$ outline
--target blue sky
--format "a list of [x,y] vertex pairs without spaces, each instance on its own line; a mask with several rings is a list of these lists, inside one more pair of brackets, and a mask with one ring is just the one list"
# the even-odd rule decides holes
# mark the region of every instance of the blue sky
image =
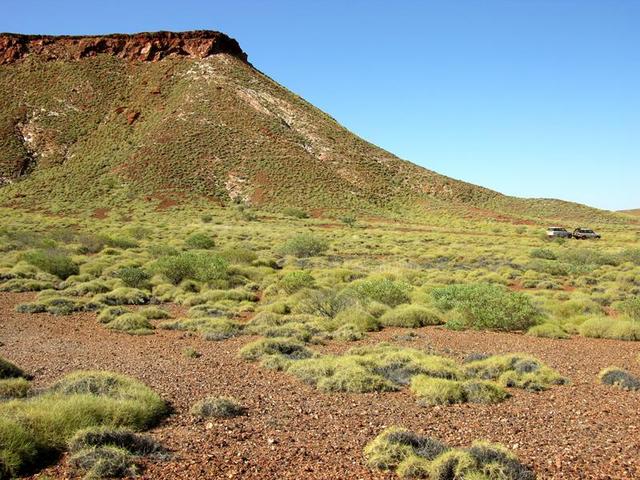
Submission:
[[447,175],[518,196],[562,198],[608,209],[640,208],[640,0],[550,0],[332,1],[277,0],[179,1],[107,1],[103,2],[22,0],[4,4],[0,31],[58,34],[86,34],[164,30],[210,29],[223,31],[236,38],[256,67],[325,111],[354,132],[401,157]]

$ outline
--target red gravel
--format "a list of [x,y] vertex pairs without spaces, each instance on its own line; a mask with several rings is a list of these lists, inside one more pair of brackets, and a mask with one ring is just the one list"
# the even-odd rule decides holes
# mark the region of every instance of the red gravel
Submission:
[[[578,338],[564,341],[529,337],[523,335],[479,332],[453,332],[440,328],[420,329],[418,340],[397,342],[415,348],[428,348],[460,359],[470,352],[525,352],[533,354],[571,379],[571,384],[540,393],[513,391],[513,397],[499,405],[458,405],[443,407],[420,407],[408,391],[374,394],[323,394],[285,374],[266,370],[237,358],[237,350],[253,338],[242,337],[221,342],[208,342],[173,331],[159,331],[154,335],[137,337],[108,331],[96,322],[94,313],[63,317],[14,313],[15,305],[33,298],[32,294],[0,294],[0,353],[32,373],[38,386],[46,385],[63,374],[78,369],[104,369],[128,374],[147,383],[171,403],[175,412],[151,434],[174,452],[173,460],[148,464],[143,478],[340,479],[394,478],[391,474],[373,472],[364,465],[361,452],[366,443],[388,425],[398,425],[438,437],[454,445],[466,445],[477,438],[503,443],[537,471],[540,478],[573,479],[640,479],[640,393],[623,391],[598,384],[595,375],[606,366],[621,366],[640,376],[638,343]],[[194,402],[207,395],[231,395],[249,408],[247,416],[219,421],[196,423],[188,412]],[[358,343],[328,345],[322,350],[339,352],[357,344],[391,341],[401,330],[387,329]],[[42,472],[55,479],[72,477],[64,461]],[[182,351],[190,345],[203,354],[199,359],[187,358]]]

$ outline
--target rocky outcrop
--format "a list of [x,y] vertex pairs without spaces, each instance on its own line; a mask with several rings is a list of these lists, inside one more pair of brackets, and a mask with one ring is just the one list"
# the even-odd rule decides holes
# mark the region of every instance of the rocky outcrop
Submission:
[[117,57],[134,61],[154,62],[169,56],[178,56],[196,58],[203,58],[222,53],[232,55],[246,62],[247,56],[240,47],[237,41],[220,32],[212,31],[191,31],[189,32],[160,32],[129,34],[118,34],[99,36],[48,36],[42,35],[0,34],[0,65],[16,62],[28,55],[38,55],[47,60],[77,60],[102,54],[112,55]]

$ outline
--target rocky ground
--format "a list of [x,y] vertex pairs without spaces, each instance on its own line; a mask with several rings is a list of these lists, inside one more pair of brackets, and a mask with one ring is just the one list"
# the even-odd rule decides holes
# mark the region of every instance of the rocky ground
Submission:
[[[174,331],[160,331],[150,336],[131,336],[105,330],[90,313],[63,317],[14,313],[15,305],[31,299],[31,294],[0,294],[0,353],[35,375],[35,384],[43,387],[63,374],[78,369],[103,369],[125,373],[146,382],[172,404],[173,414],[150,433],[173,452],[172,460],[146,464],[144,478],[341,479],[394,478],[391,474],[373,472],[364,465],[361,449],[386,426],[398,425],[442,439],[452,445],[466,445],[478,438],[503,443],[537,471],[539,478],[570,479],[640,479],[640,394],[597,384],[596,374],[606,366],[620,366],[640,375],[638,343],[580,338],[568,340],[540,339],[521,335],[480,332],[454,332],[441,328],[419,328],[417,340],[397,340],[399,329],[386,329],[358,343],[325,345],[322,350],[339,352],[357,344],[391,341],[416,348],[425,348],[460,359],[470,352],[524,352],[533,354],[571,379],[571,384],[540,393],[514,391],[512,398],[498,405],[458,405],[443,407],[420,407],[408,391],[373,394],[323,394],[285,374],[264,369],[239,359],[236,352],[252,337],[242,337],[220,342],[209,342]],[[197,422],[188,412],[193,403],[207,395],[232,395],[248,407],[248,415],[223,421]],[[39,474],[64,479],[71,476],[64,460]],[[193,347],[203,356],[189,359],[183,349]]]

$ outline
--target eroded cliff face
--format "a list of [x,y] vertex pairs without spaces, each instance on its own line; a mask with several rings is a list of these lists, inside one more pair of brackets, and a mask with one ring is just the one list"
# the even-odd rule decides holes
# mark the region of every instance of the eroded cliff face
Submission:
[[31,54],[36,54],[47,60],[76,60],[101,54],[106,54],[134,61],[154,62],[169,56],[178,56],[196,58],[204,58],[221,53],[229,54],[246,62],[247,56],[240,47],[237,41],[220,32],[212,31],[192,31],[188,32],[160,32],[129,34],[118,34],[99,36],[48,36],[44,35],[0,34],[0,65],[13,63]]

